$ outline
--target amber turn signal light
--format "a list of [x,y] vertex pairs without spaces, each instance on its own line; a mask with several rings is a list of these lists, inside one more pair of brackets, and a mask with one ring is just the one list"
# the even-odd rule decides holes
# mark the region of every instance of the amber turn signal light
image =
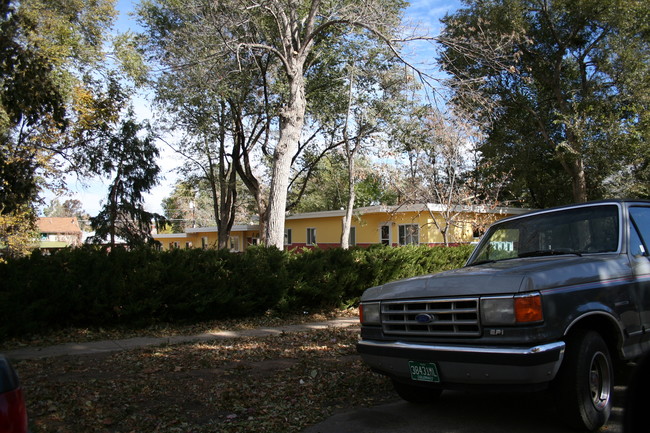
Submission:
[[541,295],[537,294],[536,295],[520,297],[515,297],[514,302],[516,323],[535,322],[539,322],[543,320],[543,316],[541,299]]

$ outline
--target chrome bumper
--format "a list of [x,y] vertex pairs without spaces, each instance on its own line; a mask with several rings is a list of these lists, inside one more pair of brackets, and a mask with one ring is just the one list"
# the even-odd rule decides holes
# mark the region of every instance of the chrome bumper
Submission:
[[462,384],[493,384],[498,385],[539,384],[551,381],[556,375],[563,359],[565,342],[557,342],[529,347],[513,347],[467,346],[362,340],[357,343],[357,349],[364,361],[376,371],[401,379],[410,379],[409,361],[433,362],[437,364],[441,381],[440,385],[444,387],[445,383]]

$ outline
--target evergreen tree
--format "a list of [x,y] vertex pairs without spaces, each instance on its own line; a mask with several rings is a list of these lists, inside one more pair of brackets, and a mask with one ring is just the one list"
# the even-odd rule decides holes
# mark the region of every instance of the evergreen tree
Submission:
[[156,162],[158,151],[153,142],[151,135],[141,138],[137,135],[143,128],[130,117],[122,122],[120,130],[105,143],[105,154],[101,161],[103,172],[114,174],[110,185],[106,202],[98,215],[90,219],[95,233],[94,242],[108,239],[110,245],[115,246],[118,237],[123,239],[130,247],[152,241],[151,235],[152,223],[161,228],[164,223],[164,217],[144,210],[144,194],[152,189],[157,183],[160,170]]

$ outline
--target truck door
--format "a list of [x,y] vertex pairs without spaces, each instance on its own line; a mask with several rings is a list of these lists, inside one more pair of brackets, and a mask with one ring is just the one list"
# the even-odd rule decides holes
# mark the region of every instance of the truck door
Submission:
[[644,350],[650,349],[650,235],[650,207],[642,206],[634,206],[629,208],[630,216],[630,237],[629,254],[632,267],[636,280],[635,286],[641,325],[643,333],[641,344]]

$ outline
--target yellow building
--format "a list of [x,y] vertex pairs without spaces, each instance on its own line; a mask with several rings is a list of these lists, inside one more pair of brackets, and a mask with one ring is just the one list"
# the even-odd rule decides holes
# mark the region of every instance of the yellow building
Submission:
[[[366,246],[381,244],[393,246],[412,245],[441,245],[446,243],[442,232],[446,230],[446,242],[452,244],[468,243],[474,241],[484,230],[487,226],[498,219],[527,212],[527,209],[509,208],[456,207],[452,209],[436,204],[416,204],[397,206],[373,206],[355,209],[353,213],[349,242],[351,246]],[[344,210],[297,214],[288,216],[285,225],[288,249],[300,247],[314,247],[327,248],[340,246],[342,229],[342,221],[345,214]]]
[[[154,234],[153,238],[161,243],[163,249],[168,250],[176,248],[216,248],[218,241],[218,232],[217,227],[204,227],[200,228],[188,228],[185,233],[159,234]],[[229,244],[229,249],[234,252],[238,252],[242,251],[249,245],[257,244],[259,239],[259,227],[256,225],[233,225],[230,235]]]
[[[351,246],[366,246],[381,244],[394,246],[409,245],[445,245],[444,230],[447,244],[469,243],[477,239],[489,224],[499,219],[528,212],[528,209],[498,207],[494,208],[470,206],[448,209],[444,205],[432,204],[416,204],[397,206],[373,206],[354,209],[349,242]],[[331,248],[340,246],[344,210],[337,210],[296,214],[287,216],[285,222],[285,247],[290,250],[302,248]],[[202,248],[215,247],[217,242],[217,227],[212,227],[186,229],[186,233],[153,235],[165,250],[173,248]],[[258,244],[259,238],[259,227],[255,225],[234,225],[230,235],[230,251],[242,251],[250,245]]]

